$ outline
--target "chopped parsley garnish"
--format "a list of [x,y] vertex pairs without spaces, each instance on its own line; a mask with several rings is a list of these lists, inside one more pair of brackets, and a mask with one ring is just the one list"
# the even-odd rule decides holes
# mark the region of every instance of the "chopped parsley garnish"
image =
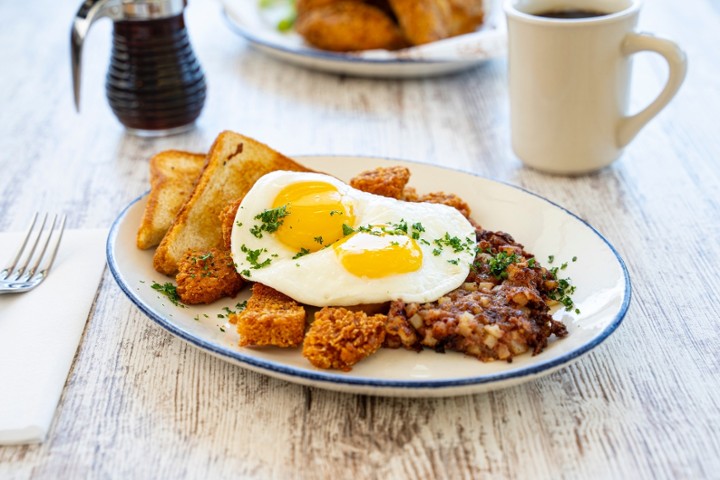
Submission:
[[[222,310],[225,313],[219,313],[215,316],[220,319],[228,318],[232,315],[242,312],[247,306],[247,300],[236,303],[233,310],[229,307],[223,307]],[[207,315],[204,316],[207,317]]]
[[[552,291],[547,294],[549,298],[558,302],[563,305],[566,311],[575,311],[576,314],[580,314],[580,310],[576,308],[574,302],[571,297],[575,292],[576,288],[571,282],[570,278],[560,278],[558,275],[559,271],[567,268],[569,262],[563,262],[560,267],[553,267],[549,269],[549,271],[558,283],[558,286]],[[572,256],[572,262],[577,261],[577,256]],[[548,257],[554,260],[554,256]]]
[[419,222],[412,225],[411,226],[412,231],[411,232],[411,237],[416,240],[420,240],[420,234],[426,231],[423,226],[420,222]]
[[407,235],[408,231],[408,227],[407,222],[402,218],[399,223],[395,224],[390,223],[391,229],[383,228],[383,232],[390,234],[399,235]]
[[342,231],[344,236],[346,236],[350,235],[355,232],[355,229],[354,229],[346,224],[343,224],[342,227]]
[[435,239],[433,243],[441,249],[446,246],[452,248],[454,253],[462,252],[468,245],[464,244],[461,239],[455,236],[451,237],[447,231],[444,236],[438,239]]
[[[548,293],[548,297],[553,300],[557,301],[563,305],[566,311],[571,311],[575,307],[574,302],[570,296],[575,293],[576,287],[570,283],[570,279],[557,278],[558,285],[557,288]],[[580,313],[579,309],[575,308],[575,313],[579,314]]]
[[172,282],[167,282],[163,284],[153,281],[151,288],[152,288],[168,298],[174,305],[184,307],[177,292],[177,288]]
[[195,257],[194,256],[193,261],[197,262],[198,261],[205,261],[213,258],[213,254],[212,252],[208,252],[198,257]]
[[487,262],[491,273],[497,278],[502,279],[508,278],[507,267],[511,264],[518,262],[518,257],[516,253],[508,254],[504,251],[502,251],[491,257]]
[[241,251],[246,254],[246,260],[250,265],[252,269],[259,269],[268,266],[271,262],[271,258],[267,258],[261,262],[259,260],[259,256],[268,251],[264,248],[253,250],[249,248],[244,244],[241,247]]
[[330,211],[330,216],[338,215],[342,215],[344,213],[341,211],[337,210],[334,210]]
[[316,236],[318,237],[314,237],[314,241],[320,244],[321,245],[323,245],[323,240],[322,236]]
[[555,256],[553,255],[549,255],[548,258],[548,263],[551,264],[554,262]]
[[292,257],[292,259],[296,259],[301,257],[310,253],[310,251],[309,250],[305,248],[301,248],[301,249],[296,255]]
[[254,217],[255,220],[259,220],[263,223],[253,226],[249,232],[257,238],[263,238],[263,232],[272,233],[278,230],[278,229],[283,223],[283,218],[289,214],[288,209],[288,204],[272,209],[267,209]]
[[534,258],[529,258],[527,262],[528,267],[532,268],[535,267],[536,263],[536,259]]

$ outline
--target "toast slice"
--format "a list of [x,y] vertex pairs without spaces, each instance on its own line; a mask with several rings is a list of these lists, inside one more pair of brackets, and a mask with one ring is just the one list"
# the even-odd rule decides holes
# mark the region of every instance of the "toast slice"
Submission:
[[208,155],[207,163],[190,198],[183,206],[155,252],[152,265],[158,272],[168,275],[174,275],[177,271],[177,266],[185,251],[191,248],[202,250],[213,248],[223,248],[223,241],[220,214],[227,204],[244,196],[261,176],[276,170],[285,170],[305,172],[310,170],[279,153],[262,143],[237,133],[225,131],[217,137]]
[[141,223],[137,233],[136,243],[139,249],[149,249],[157,246],[172,224],[181,207],[189,198],[201,173],[206,161],[206,154],[198,154],[174,150],[159,152],[150,159],[150,178],[151,188]]

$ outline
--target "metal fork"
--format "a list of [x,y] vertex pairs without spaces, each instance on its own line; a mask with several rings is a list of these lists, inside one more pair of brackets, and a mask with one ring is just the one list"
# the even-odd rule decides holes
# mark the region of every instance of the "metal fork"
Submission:
[[56,256],[62,237],[65,225],[66,217],[54,215],[52,223],[46,230],[49,215],[45,214],[38,229],[37,227],[39,214],[35,212],[30,226],[24,239],[12,262],[0,272],[0,294],[26,292],[35,288],[46,278]]

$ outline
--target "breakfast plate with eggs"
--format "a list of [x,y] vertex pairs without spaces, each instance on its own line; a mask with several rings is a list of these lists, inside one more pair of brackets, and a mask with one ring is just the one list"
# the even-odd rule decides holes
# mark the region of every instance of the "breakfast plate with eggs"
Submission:
[[[303,188],[322,189],[329,185],[343,192],[347,181],[359,172],[377,167],[401,165],[411,169],[411,185],[419,192],[443,191],[455,193],[471,206],[473,219],[486,229],[508,232],[540,261],[562,265],[563,276],[573,279],[573,310],[557,307],[552,316],[566,325],[568,336],[551,339],[546,348],[536,355],[525,353],[506,361],[483,362],[458,352],[439,353],[429,349],[418,352],[384,347],[346,371],[324,370],[312,366],[297,348],[239,347],[235,326],[228,323],[228,314],[237,310],[250,294],[246,288],[234,298],[226,298],[205,306],[175,304],[152,287],[169,280],[153,269],[152,252],[135,248],[135,235],[147,201],[146,195],[135,200],[123,210],[113,224],[107,241],[107,259],[111,271],[120,288],[140,310],[171,334],[214,356],[253,371],[299,384],[346,392],[387,396],[434,397],[478,393],[515,385],[544,376],[572,363],[604,341],[620,325],[630,303],[631,289],[627,268],[615,249],[598,231],[577,216],[550,201],[521,188],[460,171],[424,164],[370,157],[306,156],[296,159],[310,169],[328,173],[303,183]],[[238,210],[232,235],[233,256],[243,277],[292,293],[293,298],[309,305],[352,305],[382,301],[387,292],[400,292],[401,297],[421,302],[429,290],[448,291],[467,273],[457,266],[472,262],[472,255],[459,248],[450,260],[422,251],[423,238],[418,230],[417,242],[407,242],[407,236],[361,229],[339,240],[318,234],[318,225],[285,223],[286,231],[272,236],[299,253],[282,259],[283,246],[274,247],[252,222],[255,209],[246,204],[250,217]],[[353,225],[377,225],[379,219],[392,226],[406,217],[422,218],[422,233],[431,239],[451,230],[455,238],[464,239],[474,234],[463,216],[442,205],[415,204],[420,211],[397,210],[397,203],[371,198],[353,198],[353,209],[340,204],[329,215],[341,225],[353,216]],[[290,172],[273,172],[255,183],[258,201],[283,203]],[[352,243],[357,241],[386,242],[392,253],[390,257],[364,258]],[[352,282],[357,276],[376,277],[380,282]],[[420,256],[429,259],[426,265],[412,265]],[[327,245],[308,254],[313,242]],[[247,255],[247,251],[264,253],[267,258]],[[265,260],[268,268],[252,268]],[[330,259],[340,259],[341,268]],[[405,280],[393,283],[393,277]]]

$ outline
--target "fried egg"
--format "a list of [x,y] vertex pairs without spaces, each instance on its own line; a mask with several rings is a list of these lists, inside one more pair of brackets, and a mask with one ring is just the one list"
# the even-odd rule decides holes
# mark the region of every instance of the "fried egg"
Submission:
[[325,174],[276,171],[261,177],[242,200],[237,212],[231,236],[231,252],[238,271],[245,279],[267,285],[302,303],[315,306],[343,306],[399,300],[410,302],[431,302],[462,284],[475,257],[475,230],[468,220],[454,208],[440,204],[405,202],[360,191]]

